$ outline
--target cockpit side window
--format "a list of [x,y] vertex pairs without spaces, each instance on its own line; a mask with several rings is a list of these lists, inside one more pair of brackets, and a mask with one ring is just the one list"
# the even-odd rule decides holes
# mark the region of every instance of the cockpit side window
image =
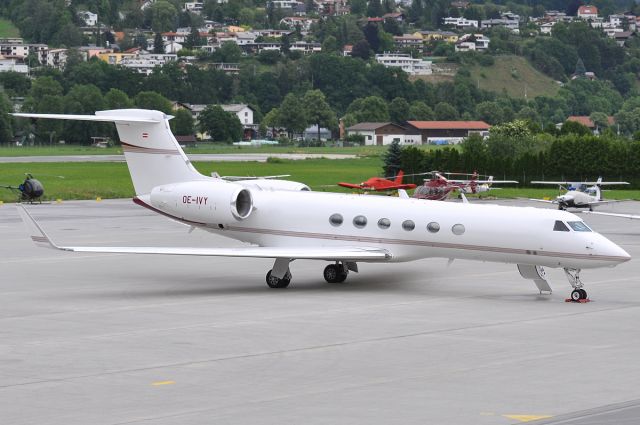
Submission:
[[553,230],[556,231],[558,231],[569,232],[569,228],[566,226],[564,222],[557,220],[555,222]]
[[571,228],[575,231],[580,232],[591,232],[591,230],[584,222],[580,221],[570,221],[568,222],[567,222]]

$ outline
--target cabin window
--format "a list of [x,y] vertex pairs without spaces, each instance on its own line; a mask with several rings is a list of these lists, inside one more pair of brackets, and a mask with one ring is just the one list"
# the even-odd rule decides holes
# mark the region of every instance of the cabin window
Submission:
[[566,223],[575,231],[580,232],[591,232],[591,230],[584,222],[580,221],[570,221]]
[[343,222],[343,216],[340,214],[337,213],[330,216],[329,221],[332,226],[336,227],[340,226]]
[[427,230],[432,233],[436,233],[440,230],[440,226],[439,223],[435,222],[430,222],[427,226]]
[[381,229],[388,229],[390,226],[390,220],[386,218],[381,218],[378,222],[378,227]]
[[402,224],[402,228],[407,231],[411,231],[415,229],[415,223],[411,220],[405,220]]
[[452,226],[452,232],[456,235],[461,235],[465,233],[465,228],[463,224],[456,224]]
[[554,227],[553,229],[554,231],[558,231],[569,232],[569,228],[564,224],[564,222],[557,220],[559,221],[555,221]]
[[353,222],[354,226],[358,228],[364,228],[367,224],[367,219],[366,217],[362,215],[357,215],[359,216],[354,217]]

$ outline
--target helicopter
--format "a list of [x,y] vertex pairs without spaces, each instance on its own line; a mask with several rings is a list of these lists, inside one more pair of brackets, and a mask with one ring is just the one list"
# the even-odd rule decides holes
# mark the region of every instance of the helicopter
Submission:
[[5,185],[0,185],[0,188],[4,188],[9,189],[19,194],[18,202],[38,203],[42,203],[42,197],[44,194],[44,188],[41,182],[33,177],[31,173],[25,173],[26,177],[23,183],[17,186]]

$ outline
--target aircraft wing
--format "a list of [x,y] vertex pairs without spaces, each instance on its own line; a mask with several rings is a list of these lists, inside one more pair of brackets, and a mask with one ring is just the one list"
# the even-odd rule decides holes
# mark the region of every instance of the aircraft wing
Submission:
[[559,185],[566,186],[572,184],[571,182],[561,181],[532,181],[529,183],[534,184],[542,184]]
[[339,186],[348,188],[357,189],[369,189],[362,186],[358,184],[354,184],[341,182],[336,184],[340,185]]
[[374,247],[321,247],[317,248],[301,247],[260,247],[224,248],[199,248],[177,247],[94,247],[72,246],[60,246],[53,242],[39,225],[22,205],[18,205],[18,212],[29,230],[32,240],[39,246],[66,251],[102,253],[149,254],[170,255],[209,256],[236,257],[308,259],[334,261],[338,260],[347,261],[388,261],[393,258],[389,251]]
[[588,214],[592,214],[610,216],[623,218],[634,219],[640,219],[640,215],[627,214],[615,213],[598,212],[592,211],[583,211],[583,213]]
[[529,198],[528,200],[533,201],[547,203],[555,204],[558,202],[555,200],[549,200],[533,198]]
[[588,205],[593,206],[603,205],[612,203],[623,202],[628,200],[601,200],[599,201],[593,201],[588,203]]

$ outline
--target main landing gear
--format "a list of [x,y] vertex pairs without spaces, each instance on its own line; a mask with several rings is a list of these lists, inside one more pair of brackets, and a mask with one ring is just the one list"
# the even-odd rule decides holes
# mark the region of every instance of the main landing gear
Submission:
[[[266,283],[271,288],[286,288],[290,283],[292,275],[289,269],[289,263],[293,260],[280,258],[275,260],[274,267],[266,274]],[[345,281],[350,271],[358,272],[358,268],[356,262],[344,262],[336,261],[337,263],[326,266],[323,273],[325,280],[329,283],[341,283]]]
[[325,280],[329,283],[341,283],[345,281],[348,275],[349,271],[346,265],[336,262],[335,264],[331,264],[325,267],[323,274]]
[[564,268],[564,271],[573,289],[570,295],[570,299],[567,301],[580,302],[589,302],[587,291],[583,288],[584,285],[581,281],[579,276],[580,272],[580,269],[574,269]]

